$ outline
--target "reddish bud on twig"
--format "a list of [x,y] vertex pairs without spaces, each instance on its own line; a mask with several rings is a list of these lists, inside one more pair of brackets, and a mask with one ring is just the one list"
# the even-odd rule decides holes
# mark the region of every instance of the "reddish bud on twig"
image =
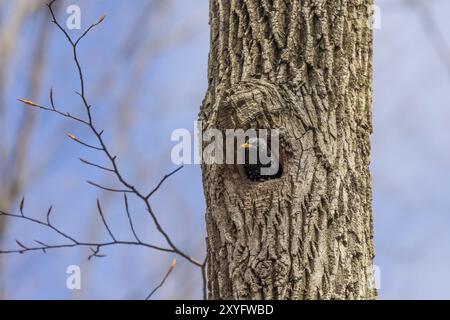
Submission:
[[79,141],[77,137],[74,135],[70,133],[67,133],[66,131],[66,135],[71,139],[77,141]]
[[19,101],[25,104],[36,107],[38,107],[40,106],[36,103],[32,101],[24,99],[16,99]]
[[173,259],[173,260],[168,270],[168,273],[172,272],[173,270],[176,266],[176,259]]

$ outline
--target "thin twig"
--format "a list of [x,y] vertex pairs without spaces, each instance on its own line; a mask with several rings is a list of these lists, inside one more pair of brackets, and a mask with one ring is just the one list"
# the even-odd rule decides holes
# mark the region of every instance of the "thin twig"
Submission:
[[100,258],[106,257],[106,255],[102,254],[99,253],[101,249],[101,247],[100,246],[96,246],[95,249],[90,248],[92,252],[92,253],[88,258],[88,260],[91,260],[93,257]]
[[167,174],[162,178],[158,184],[146,197],[146,199],[148,199],[157,191],[158,191],[161,186],[165,181],[165,180],[169,178],[173,175],[179,171],[184,167],[182,166],[180,166],[180,167],[174,170],[168,174]]
[[19,205],[19,209],[22,216],[26,216],[24,214],[24,208],[25,198],[23,197]]
[[164,284],[168,277],[171,273],[175,267],[176,265],[176,259],[174,259],[169,267],[169,268],[166,274],[158,286],[155,287],[152,291],[147,297],[146,300],[150,300],[150,299],[155,292],[164,285]]
[[99,24],[103,22],[106,17],[107,16],[102,16],[97,23],[92,24],[89,28],[84,31],[82,35],[75,41],[74,46],[77,46],[80,41],[95,27],[99,25]]
[[51,224],[50,220],[50,216],[53,208],[53,206],[50,206],[47,212],[46,218],[47,224],[51,225],[49,224]]
[[56,109],[53,96],[53,87],[52,89],[51,87],[49,96],[53,112],[54,111],[56,111]]
[[79,122],[83,124],[88,125],[88,123],[84,120],[78,117],[74,116],[67,112],[62,112],[56,109],[56,106],[54,110],[52,104],[52,108],[50,108],[46,106],[40,105],[28,100],[23,99],[19,99],[17,100],[27,105],[41,109],[45,111],[48,111],[70,119]]
[[141,241],[136,232],[134,226],[134,224],[132,220],[129,208],[128,199],[127,195],[128,194],[124,193],[124,198],[125,208],[129,222],[130,227],[133,234],[135,238],[138,242],[142,242]]
[[114,170],[110,169],[100,165],[93,163],[82,158],[79,158],[80,161],[87,165],[89,165],[106,171],[110,172],[114,172]]
[[103,148],[97,147],[86,143],[82,141],[77,137],[70,133],[66,133],[67,136],[72,140],[88,148],[96,150],[103,151]]
[[108,225],[103,213],[100,202],[97,198],[97,207],[100,215],[102,219],[103,223],[107,230],[109,234],[113,241],[116,241],[116,239],[113,234],[109,226]]
[[87,183],[93,186],[106,191],[118,193],[131,193],[134,191],[130,190],[116,189],[102,186],[94,182],[88,180]]

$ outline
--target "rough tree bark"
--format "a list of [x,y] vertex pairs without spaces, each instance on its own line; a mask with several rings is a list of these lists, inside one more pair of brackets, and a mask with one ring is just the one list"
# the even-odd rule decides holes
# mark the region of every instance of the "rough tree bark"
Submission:
[[372,299],[377,296],[372,284],[373,237],[371,176],[369,171],[372,91],[372,59],[371,0],[210,0],[211,48],[209,62],[209,86],[200,114],[204,130],[211,128],[281,128],[280,149],[284,172],[280,179],[256,183],[248,180],[237,165],[202,165],[203,181],[207,204],[208,294],[209,299]]

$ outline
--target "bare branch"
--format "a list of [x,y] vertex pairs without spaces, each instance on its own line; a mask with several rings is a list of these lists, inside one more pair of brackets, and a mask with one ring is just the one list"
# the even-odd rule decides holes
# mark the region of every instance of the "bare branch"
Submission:
[[79,158],[80,161],[87,165],[89,165],[106,171],[110,172],[114,172],[114,170],[107,168],[103,166],[99,165],[96,164],[81,158]]
[[[75,244],[79,243],[76,240],[60,230],[48,222],[43,222],[37,219],[32,218],[26,216],[22,214],[20,215],[16,214],[12,214],[1,211],[0,212],[0,216],[23,219],[24,220],[47,227],[51,229],[59,234],[63,237],[69,240]],[[49,215],[48,213],[47,219],[49,219]]]
[[102,23],[106,17],[105,15],[104,15],[99,18],[98,22],[97,22],[93,24],[85,31],[83,33],[79,38],[75,41],[74,46],[77,46],[80,41],[95,27]]
[[59,115],[87,125],[89,124],[84,120],[75,116],[73,116],[69,113],[67,112],[65,113],[60,111],[56,109],[51,108],[37,104],[31,101],[23,99],[18,99],[18,101],[19,101],[30,106],[34,107],[47,111],[53,112]]
[[[114,241],[97,243],[78,241],[50,223],[50,214],[51,210],[49,210],[47,214],[47,222],[45,222],[29,217],[16,214],[12,214],[0,211],[0,216],[22,219],[23,220],[44,226],[52,230],[71,242],[68,244],[63,244],[49,245],[37,240],[34,241],[41,246],[35,247],[27,247],[17,239],[16,242],[22,249],[8,250],[0,250],[0,254],[5,254],[22,253],[34,251],[68,248],[79,247],[94,247],[99,248],[117,245],[132,245],[139,246],[164,252],[175,253],[173,249],[157,246],[139,241],[117,241],[115,237],[110,232],[110,234]],[[109,232],[111,231],[108,226]]]
[[167,179],[182,169],[185,166],[180,166],[180,167],[176,169],[170,173],[165,175],[160,181],[156,187],[146,196],[146,199],[148,199],[157,191],[158,191],[161,186],[165,181]]
[[18,245],[26,251],[27,250],[29,249],[19,241],[17,240],[15,240]]
[[102,247],[98,246],[97,245],[95,249],[90,248],[92,252],[92,253],[88,258],[88,260],[90,260],[94,257],[100,258],[105,257],[106,257],[106,255],[100,254],[99,253],[101,248]]
[[23,197],[20,203],[19,208],[21,215],[24,216],[24,210],[23,212],[24,208],[25,198]]
[[53,208],[54,207],[50,206],[47,212],[46,218],[47,222],[48,226],[49,225],[51,224],[50,220],[50,216]]
[[70,133],[66,133],[67,136],[74,141],[86,147],[96,150],[103,151],[103,148],[94,146],[86,143],[82,141],[74,135]]
[[77,243],[53,245],[47,245],[37,240],[34,241],[42,246],[36,247],[26,247],[26,249],[4,250],[0,250],[0,254],[18,254],[16,253],[22,254],[27,252],[48,250],[68,248],[81,247],[96,247],[94,248],[100,247],[100,248],[104,247],[122,245],[131,245],[140,246],[164,252],[173,253],[171,249],[164,248],[156,246],[143,243],[139,243],[130,241],[117,241],[101,243],[87,243],[81,242]]
[[93,186],[106,191],[121,193],[133,193],[133,191],[129,190],[117,189],[106,187],[100,185],[91,181],[87,181],[87,183]]
[[51,87],[49,96],[53,112],[54,111],[56,111],[56,109],[53,96],[53,87],[52,89]]
[[48,247],[48,245],[43,242],[38,240],[34,240],[35,242],[44,247]]
[[109,234],[113,241],[116,241],[116,239],[113,234],[107,223],[101,208],[100,202],[97,198],[97,207],[100,215],[102,219],[103,223],[107,230]]
[[201,268],[202,264],[198,261],[194,259],[179,249],[178,248],[172,241],[170,237],[167,233],[162,227],[158,219],[153,211],[149,202],[148,199],[139,194],[136,194],[143,199],[146,206],[146,208],[150,215],[157,229],[164,238],[171,248],[177,253],[193,264]]
[[173,259],[173,260],[166,274],[158,286],[155,287],[152,291],[147,297],[146,300],[150,300],[150,299],[155,292],[163,286],[168,277],[169,276],[176,266],[176,259]]
[[[204,281],[205,281],[205,270],[206,262],[202,263],[194,259],[176,246],[169,235],[160,223],[150,204],[149,199],[162,185],[167,179],[182,169],[182,166],[176,169],[163,177],[154,189],[146,195],[140,191],[131,183],[126,180],[116,161],[117,157],[112,155],[103,138],[103,130],[99,130],[94,123],[90,105],[86,96],[85,89],[85,77],[78,56],[77,46],[80,42],[92,29],[100,24],[104,21],[105,17],[103,16],[95,23],[85,30],[77,40],[73,40],[65,29],[58,21],[52,7],[56,0],[52,0],[47,4],[52,18],[52,22],[60,29],[72,47],[73,61],[77,69],[79,79],[80,91],[76,93],[81,97],[84,107],[87,120],[82,119],[60,111],[56,107],[53,95],[53,89],[50,89],[50,101],[51,107],[44,106],[29,100],[19,99],[22,103],[44,110],[52,112],[86,125],[97,140],[99,147],[88,144],[82,141],[72,134],[67,133],[68,137],[85,147],[97,150],[102,151],[110,162],[111,168],[98,165],[80,158],[83,163],[93,166],[106,171],[114,173],[117,178],[123,187],[123,189],[118,189],[105,187],[91,181],[86,181],[91,185],[106,191],[124,193],[125,207],[131,230],[136,241],[118,241],[109,227],[104,216],[99,200],[97,200],[97,205],[99,213],[106,228],[112,240],[111,242],[97,243],[84,242],[79,241],[52,225],[50,218],[52,207],[48,209],[46,222],[25,216],[23,212],[24,200],[20,203],[20,209],[21,215],[11,214],[5,213],[0,211],[0,215],[18,218],[37,224],[48,227],[71,243],[52,245],[48,245],[36,240],[34,241],[40,246],[32,247],[27,247],[17,240],[17,243],[21,249],[2,251],[0,253],[22,253],[41,250],[45,252],[50,249],[67,248],[82,246],[88,247],[93,251],[89,258],[98,257],[105,257],[99,252],[103,247],[115,245],[135,245],[165,252],[174,253],[184,258],[193,264],[201,268]],[[168,244],[168,248],[160,247],[142,242],[137,235],[132,221],[126,193],[132,193],[143,202],[156,228]],[[174,260],[167,273],[159,285],[149,294],[148,299],[163,285],[167,278],[175,267],[176,261]]]
[[128,194],[124,193],[124,199],[125,207],[131,230],[135,238],[138,242],[142,242],[141,241],[136,232],[134,226],[131,216],[129,208],[128,200],[127,195]]
[[52,21],[62,32],[65,36],[69,43],[73,46],[74,46],[74,42],[73,41],[65,29],[58,23],[54,13],[54,11],[52,7],[56,0],[51,0],[47,5],[47,6],[52,17]]

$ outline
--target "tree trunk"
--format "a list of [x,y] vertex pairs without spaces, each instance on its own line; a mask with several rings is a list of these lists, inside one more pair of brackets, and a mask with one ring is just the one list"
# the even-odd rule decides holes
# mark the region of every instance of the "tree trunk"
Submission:
[[200,114],[204,130],[212,128],[280,128],[280,155],[284,171],[281,178],[262,182],[251,182],[236,165],[202,165],[203,181],[207,205],[208,299],[372,299],[377,297],[372,281],[373,239],[371,175],[369,171],[372,91],[372,57],[371,0],[210,0],[211,49],[209,60],[209,86]]

